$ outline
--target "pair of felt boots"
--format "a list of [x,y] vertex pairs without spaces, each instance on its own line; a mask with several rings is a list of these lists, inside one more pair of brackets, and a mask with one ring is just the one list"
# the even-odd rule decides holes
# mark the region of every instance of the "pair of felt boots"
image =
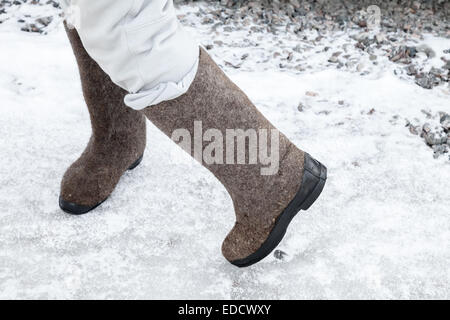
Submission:
[[[110,195],[123,173],[136,167],[142,160],[146,143],[146,117],[168,136],[178,129],[182,129],[193,137],[197,121],[201,121],[203,129],[214,128],[217,132],[225,134],[228,129],[252,130],[258,134],[276,129],[255,107],[241,90],[230,81],[204,50],[200,49],[200,58],[198,72],[187,93],[175,99],[138,111],[125,106],[123,100],[126,91],[112,83],[110,79],[86,52],[76,31],[67,29],[67,33],[78,63],[84,97],[90,113],[92,128],[92,136],[83,154],[65,173],[61,185],[60,206],[64,211],[74,214],[84,214],[97,207]],[[226,188],[232,198],[236,215],[236,223],[222,244],[222,253],[232,264],[242,267],[252,265],[267,256],[281,241],[291,220],[299,211],[308,209],[321,193],[326,180],[326,168],[306,153],[300,150],[283,135],[278,134],[276,143],[270,146],[272,152],[278,152],[278,170],[272,174],[262,174],[263,163],[249,161],[249,156],[245,154],[245,163],[202,162]],[[250,138],[243,143],[248,147]],[[234,156],[239,157],[233,147]],[[203,148],[207,143],[201,142]]]

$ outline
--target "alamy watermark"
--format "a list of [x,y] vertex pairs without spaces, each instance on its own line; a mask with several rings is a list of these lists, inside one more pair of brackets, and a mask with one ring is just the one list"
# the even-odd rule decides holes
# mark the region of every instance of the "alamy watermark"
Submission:
[[[192,132],[187,129],[182,128],[174,130],[171,137],[173,141],[200,163],[208,165],[260,165],[260,175],[273,175],[278,174],[280,158],[280,132],[276,129],[226,129],[224,132],[218,129],[210,128],[204,130],[203,125],[201,121],[195,121]],[[172,162],[180,158],[174,153],[171,158]]]
[[368,16],[367,21],[367,27],[370,29],[376,29],[380,28],[381,24],[381,10],[379,6],[375,5],[370,5],[367,9]]

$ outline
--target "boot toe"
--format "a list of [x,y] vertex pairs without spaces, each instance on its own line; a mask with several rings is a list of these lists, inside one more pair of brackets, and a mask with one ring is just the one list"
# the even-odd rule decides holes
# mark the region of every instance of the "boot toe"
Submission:
[[93,210],[103,203],[104,200],[94,205],[90,206],[80,205],[72,202],[66,201],[64,200],[62,196],[60,196],[59,199],[59,205],[62,210],[67,213],[75,215],[80,215],[88,213],[88,212]]
[[59,205],[62,210],[68,213],[77,215],[86,213],[94,209],[107,199],[117,182],[113,178],[115,175],[103,170],[89,170],[84,166],[78,166],[74,165],[68,169],[63,178],[61,185],[61,191],[59,199]]

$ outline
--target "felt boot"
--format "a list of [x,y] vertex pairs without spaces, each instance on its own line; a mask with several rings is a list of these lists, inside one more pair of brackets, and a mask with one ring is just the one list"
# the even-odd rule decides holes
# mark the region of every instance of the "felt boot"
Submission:
[[92,135],[86,148],[78,160],[69,167],[62,180],[59,202],[61,209],[72,214],[84,214],[100,205],[111,194],[124,172],[135,168],[142,160],[146,142],[146,120],[142,113],[125,106],[123,100],[126,92],[112,82],[108,76],[86,52],[76,30],[65,28],[78,64],[83,93],[90,115],[92,130]]
[[[184,145],[184,149],[189,152],[218,178],[228,191],[233,201],[236,217],[235,225],[224,241],[222,247],[222,252],[226,259],[236,266],[242,267],[252,265],[267,256],[281,241],[291,220],[299,211],[308,209],[321,193],[326,180],[326,167],[299,149],[282,134],[260,113],[247,97],[221,70],[203,49],[201,49],[199,67],[196,76],[187,93],[175,99],[145,108],[143,112],[163,132],[174,139],[184,136],[177,134],[184,132],[198,140],[198,131],[201,125],[203,137],[201,141],[201,151],[192,144],[189,148]],[[270,132],[279,133],[267,148],[268,153],[278,152],[278,170],[272,173],[264,172],[263,168],[267,168],[267,163],[250,161],[254,155],[250,156],[250,138],[245,138],[245,144],[248,150],[239,163],[238,147],[226,144],[226,159],[221,164],[219,156],[213,162],[204,158],[205,152],[213,139],[225,143],[223,137],[228,138],[228,129],[241,129],[245,132],[256,133],[256,137],[265,137],[268,142]],[[211,153],[214,157],[221,153],[220,147]]]

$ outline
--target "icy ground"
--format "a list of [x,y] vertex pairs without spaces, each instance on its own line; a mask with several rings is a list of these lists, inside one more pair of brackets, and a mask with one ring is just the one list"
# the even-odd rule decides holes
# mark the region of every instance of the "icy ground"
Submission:
[[[238,269],[226,262],[220,252],[221,243],[233,224],[234,216],[231,201],[225,190],[208,171],[187,161],[174,161],[173,157],[188,159],[173,143],[149,123],[147,151],[142,165],[125,175],[110,199],[94,212],[79,218],[65,214],[58,207],[59,184],[64,171],[81,153],[90,135],[89,117],[83,101],[75,61],[61,25],[55,26],[46,36],[21,32],[8,23],[0,26],[0,298],[86,298],[166,299],[317,298],[450,298],[450,163],[447,156],[434,159],[428,147],[405,128],[405,119],[423,118],[422,108],[434,113],[450,110],[448,87],[441,86],[426,90],[393,73],[394,66],[388,64],[370,65],[371,72],[367,74],[322,65],[299,72],[281,70],[266,63],[253,63],[260,52],[274,50],[277,44],[269,41],[245,48],[250,54],[242,68],[237,69],[223,61],[241,56],[242,47],[225,46],[211,49],[213,56],[256,103],[263,113],[299,146],[328,166],[329,178],[321,198],[308,212],[300,214],[293,222],[278,249],[286,253],[284,260],[278,260],[272,254],[260,263],[247,269]],[[212,42],[210,32],[194,21],[189,29],[205,45]],[[433,38],[430,44],[450,49],[449,39]],[[329,44],[337,48],[346,35],[337,35]]]

